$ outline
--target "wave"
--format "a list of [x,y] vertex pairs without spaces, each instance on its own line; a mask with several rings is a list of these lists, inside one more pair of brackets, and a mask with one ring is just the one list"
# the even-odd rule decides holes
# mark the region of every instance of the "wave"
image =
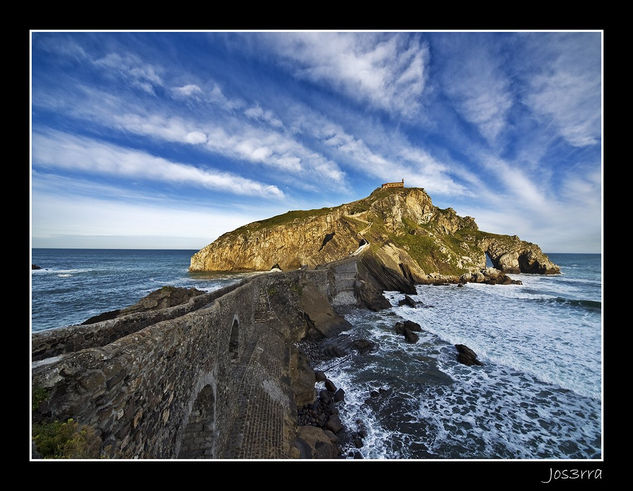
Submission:
[[43,269],[32,270],[32,273],[41,275],[45,274],[68,275],[93,271],[93,269],[85,268],[60,269],[52,268],[41,268]]
[[600,312],[602,309],[602,305],[601,301],[592,300],[584,299],[572,299],[561,297],[554,297],[547,299],[537,299],[540,301],[549,302],[587,309],[587,310]]

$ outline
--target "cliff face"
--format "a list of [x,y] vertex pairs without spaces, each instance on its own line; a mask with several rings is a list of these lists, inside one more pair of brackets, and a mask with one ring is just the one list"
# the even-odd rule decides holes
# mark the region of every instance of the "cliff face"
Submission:
[[560,269],[549,260],[537,245],[522,241],[517,237],[481,232],[472,217],[459,217],[452,208],[441,209],[433,205],[430,197],[420,188],[377,189],[366,198],[336,207],[305,211],[293,211],[265,220],[252,223],[225,234],[195,254],[191,259],[190,271],[222,271],[267,270],[277,264],[284,270],[295,269],[306,266],[311,268],[348,257],[354,253],[373,256],[387,267],[417,282],[424,282],[430,274],[457,275],[475,272],[485,268],[487,252],[495,267],[505,272],[558,273]]

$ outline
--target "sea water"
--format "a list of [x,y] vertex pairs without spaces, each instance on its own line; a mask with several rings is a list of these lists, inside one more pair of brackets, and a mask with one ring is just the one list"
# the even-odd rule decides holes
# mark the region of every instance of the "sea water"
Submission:
[[[363,354],[356,353],[318,365],[346,396],[338,405],[341,419],[348,430],[363,432],[363,446],[343,449],[350,457],[356,452],[369,459],[596,459],[602,456],[602,296],[601,255],[549,254],[550,259],[561,267],[562,274],[548,276],[519,274],[510,276],[524,284],[514,285],[417,286],[416,307],[397,306],[404,295],[396,292],[385,292],[393,307],[377,313],[355,308],[346,310],[345,317],[354,326],[342,335],[376,342],[376,350]],[[189,259],[196,251],[174,250],[124,250],[32,249],[32,262],[43,268],[31,272],[31,329],[37,331],[77,324],[94,315],[130,305],[163,285],[192,287],[209,292],[240,280],[243,276],[188,273]],[[401,319],[413,320],[422,327],[417,344],[410,344],[392,328]],[[465,344],[476,352],[483,366],[466,366],[457,362],[455,344]]]
[[[347,448],[349,456],[358,451],[364,458],[385,459],[596,459],[601,457],[602,334],[601,329],[602,292],[600,255],[549,254],[550,258],[561,267],[562,274],[549,276],[518,274],[509,276],[522,281],[523,285],[495,285],[475,284],[439,286],[417,285],[416,308],[397,305],[404,295],[396,292],[385,292],[393,307],[377,313],[359,309],[350,309],[345,316],[354,327],[343,335],[374,341],[377,348],[369,354],[354,354],[342,360],[324,362],[320,367],[334,383],[345,391],[345,400],[339,409],[341,420],[350,431],[360,431],[365,435],[362,448]],[[410,344],[393,329],[394,324],[404,318],[421,325],[418,343]],[[483,365],[468,366],[458,363],[455,344],[464,344],[474,351]]]
[[193,287],[205,291],[213,291],[240,280],[243,275],[228,275],[193,273],[188,271],[191,256],[198,251],[192,250],[124,250],[102,249],[32,249],[32,263],[42,268],[31,272],[31,330],[38,331],[81,323],[90,317],[108,311],[130,306],[151,292],[166,285],[181,287]]

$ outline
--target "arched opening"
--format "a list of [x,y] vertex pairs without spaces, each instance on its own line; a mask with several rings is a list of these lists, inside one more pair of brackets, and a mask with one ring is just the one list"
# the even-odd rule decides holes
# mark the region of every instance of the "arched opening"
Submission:
[[209,459],[215,457],[216,426],[215,415],[215,396],[212,385],[206,384],[199,393],[192,407],[188,422],[185,428],[178,458],[187,459]]
[[239,332],[239,322],[237,318],[234,318],[233,323],[231,329],[229,344],[229,353],[231,361],[237,361],[238,357]]
[[495,267],[493,262],[488,252],[486,251],[485,255],[486,261],[486,268],[493,267]]

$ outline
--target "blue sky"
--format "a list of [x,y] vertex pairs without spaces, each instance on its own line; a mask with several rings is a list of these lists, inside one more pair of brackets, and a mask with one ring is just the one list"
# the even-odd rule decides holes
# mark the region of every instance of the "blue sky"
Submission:
[[514,235],[540,245],[545,252],[601,252],[602,128],[602,32],[299,32],[31,32],[32,75],[31,234],[33,247],[173,248],[200,249],[223,233],[244,224],[291,210],[333,206],[365,197],[383,182],[404,179],[407,186],[424,187],[438,207],[453,207],[458,214],[473,216],[481,230]]

